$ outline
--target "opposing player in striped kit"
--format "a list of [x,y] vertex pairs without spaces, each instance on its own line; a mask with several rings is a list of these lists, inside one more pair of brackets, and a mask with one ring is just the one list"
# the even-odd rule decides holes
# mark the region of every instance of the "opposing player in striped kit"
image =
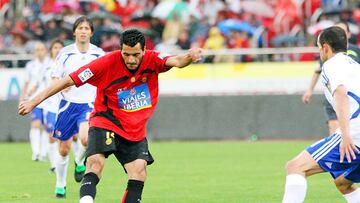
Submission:
[[320,52],[320,56],[323,63],[321,77],[325,95],[327,99],[333,107],[338,117],[339,127],[334,134],[319,141],[313,144],[290,161],[286,165],[287,174],[285,188],[285,192],[283,198],[283,203],[299,203],[304,201],[306,195],[307,185],[306,177],[319,173],[328,172],[333,176],[335,185],[349,203],[360,203],[360,192],[355,183],[360,182],[360,115],[360,65],[350,57],[346,55],[347,47],[347,38],[344,30],[336,26],[325,29],[319,36],[317,42]]
[[[39,41],[35,43],[34,47],[34,51],[35,59],[28,62],[25,67],[27,75],[26,81],[24,86],[22,90],[22,94],[20,98],[20,101],[31,99],[38,93],[44,89],[45,85],[41,74],[46,68],[50,66],[51,62],[50,58],[47,55],[47,50],[45,44]],[[45,160],[47,154],[48,140],[49,140],[46,132],[43,132],[44,124],[44,114],[43,109],[45,101],[36,107],[31,113],[31,119],[30,140],[32,151],[32,160],[37,161],[41,161]]]
[[[44,104],[43,108],[44,112],[44,129],[48,135],[49,138],[48,155],[50,163],[50,171],[55,173],[56,164],[58,156],[58,146],[56,140],[53,136],[54,129],[60,100],[58,93],[57,95],[54,95],[43,102]],[[63,42],[59,40],[54,40],[50,45],[49,49],[51,62],[43,71],[40,78],[44,83],[45,81],[45,86],[49,86],[52,82],[52,74],[56,66],[56,58],[61,48],[65,47],[64,46]]]
[[[73,136],[78,134],[80,142],[78,150],[75,157],[75,168],[74,177],[77,182],[81,181],[85,171],[84,159],[84,155],[87,144],[88,130],[89,129],[88,120],[93,107],[93,103],[96,95],[96,88],[93,86],[88,84],[78,88],[74,87],[70,87],[61,93],[62,100],[60,102],[57,120],[55,126],[54,137],[59,140],[59,150],[60,154],[56,166],[56,189],[55,191],[56,197],[61,198],[65,197],[66,189],[66,179],[69,160],[69,153],[71,146]],[[73,34],[75,38],[75,43],[67,46],[60,50],[60,52],[56,60],[56,68],[52,76],[59,79],[66,77],[70,73],[82,66],[104,55],[104,51],[95,45],[90,44],[90,40],[94,30],[92,22],[84,16],[77,18],[73,26]]]

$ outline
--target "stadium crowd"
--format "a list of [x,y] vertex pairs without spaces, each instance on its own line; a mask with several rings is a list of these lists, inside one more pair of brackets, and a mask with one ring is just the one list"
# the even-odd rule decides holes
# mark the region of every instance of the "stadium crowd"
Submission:
[[[322,29],[339,20],[344,20],[350,23],[353,34],[352,43],[356,44],[359,40],[360,4],[352,0],[317,0],[305,1],[283,0],[257,1],[235,0],[119,0],[46,0],[29,0],[21,7],[15,1],[4,0],[0,6],[5,12],[4,18],[0,20],[3,24],[0,29],[0,54],[18,54],[31,53],[35,42],[39,40],[48,44],[56,38],[61,40],[67,45],[73,42],[73,37],[71,33],[71,26],[77,17],[85,15],[92,19],[96,28],[91,42],[108,52],[119,48],[119,32],[132,26],[145,32],[148,49],[155,49],[162,52],[200,47],[210,50],[265,47],[313,46],[314,37]],[[218,56],[206,57],[204,62],[244,62],[260,60],[255,56],[246,55],[244,56]],[[272,60],[314,60],[315,54],[304,54],[299,56],[273,57]],[[310,18],[315,15],[320,8],[322,12],[314,22],[310,22]],[[13,65],[6,61],[0,61],[2,67],[10,67]],[[24,68],[25,62],[16,65]],[[7,10],[3,9],[7,6]]]

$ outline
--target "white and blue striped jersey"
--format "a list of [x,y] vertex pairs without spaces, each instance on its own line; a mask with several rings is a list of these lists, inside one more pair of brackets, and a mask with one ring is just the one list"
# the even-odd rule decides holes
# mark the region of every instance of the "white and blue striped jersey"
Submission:
[[[30,95],[28,99],[32,99],[33,98],[43,90],[46,88],[45,79],[44,81],[43,74],[44,70],[50,66],[51,61],[49,57],[47,57],[42,61],[41,61],[37,59],[32,60],[27,63],[25,68],[26,72],[26,80],[28,83],[28,87],[27,91],[28,91],[36,86],[37,87],[35,92],[34,93]],[[36,107],[40,108],[43,108],[44,104],[44,102],[43,102]]]
[[[65,47],[61,49],[57,57],[56,62],[56,68],[52,76],[58,78],[63,78],[79,68],[104,55],[104,51],[100,48],[94,45],[90,44],[88,52],[80,52],[77,47],[75,43]],[[62,99],[74,103],[85,103],[94,102],[95,97],[96,93],[96,87],[89,84],[86,84],[78,88],[73,86],[67,91],[61,92]]]
[[[323,64],[322,69],[321,77],[324,88],[325,95],[327,99],[336,111],[333,95],[335,91],[340,85],[344,85],[348,92],[349,103],[350,113],[350,134],[352,137],[355,144],[360,147],[360,87],[360,65],[351,58],[343,53],[338,53],[329,59]],[[339,129],[337,129],[337,133],[341,133]]]

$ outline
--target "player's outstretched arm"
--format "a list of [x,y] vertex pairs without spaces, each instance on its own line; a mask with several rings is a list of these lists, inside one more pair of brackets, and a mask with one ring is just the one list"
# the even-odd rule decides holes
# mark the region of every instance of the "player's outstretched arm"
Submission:
[[306,91],[302,97],[302,101],[304,104],[308,104],[310,103],[313,92],[314,89],[319,79],[320,74],[321,70],[321,69],[320,65],[314,72],[312,77],[311,80],[308,90]]
[[189,49],[187,53],[170,57],[167,60],[165,64],[166,66],[171,67],[175,67],[182,68],[188,66],[190,63],[199,61],[201,59],[203,51],[201,48],[191,48],[193,49]]
[[74,85],[74,83],[70,76],[66,76],[66,77],[62,79],[55,83],[53,83],[47,88],[41,92],[35,97],[32,100],[28,101],[24,101],[19,104],[19,106],[18,111],[19,115],[25,115],[31,112],[33,108],[34,108],[43,101],[49,97],[70,86]]
[[349,119],[350,118],[349,103],[347,95],[347,91],[344,85],[339,85],[334,92],[335,106],[338,118],[342,139],[340,146],[340,162],[344,162],[343,161],[345,157],[350,163],[352,159],[356,159],[355,153],[359,153],[359,151],[355,145],[352,138],[350,134]]

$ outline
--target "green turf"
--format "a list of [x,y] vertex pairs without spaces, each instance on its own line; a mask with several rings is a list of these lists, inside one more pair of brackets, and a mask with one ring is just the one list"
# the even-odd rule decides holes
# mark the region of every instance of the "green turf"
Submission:
[[[155,159],[155,164],[148,167],[148,176],[143,195],[143,203],[253,203],[257,202],[270,203],[281,202],[283,192],[285,175],[284,168],[285,162],[303,149],[311,142],[151,142],[150,149]],[[49,172],[49,163],[31,161],[30,150],[30,145],[26,143],[9,144],[4,142],[0,147],[0,202],[50,203],[55,202],[78,202],[79,191],[79,184],[74,181],[73,176],[74,165],[71,158],[68,174],[67,200],[58,200],[54,198],[55,182],[55,175]],[[114,202],[119,203],[126,185],[127,179],[122,168],[112,155],[106,163],[102,179],[98,186],[96,202],[110,203]],[[321,174],[308,178],[308,194],[305,202],[345,202],[341,195],[336,189],[329,174]]]

